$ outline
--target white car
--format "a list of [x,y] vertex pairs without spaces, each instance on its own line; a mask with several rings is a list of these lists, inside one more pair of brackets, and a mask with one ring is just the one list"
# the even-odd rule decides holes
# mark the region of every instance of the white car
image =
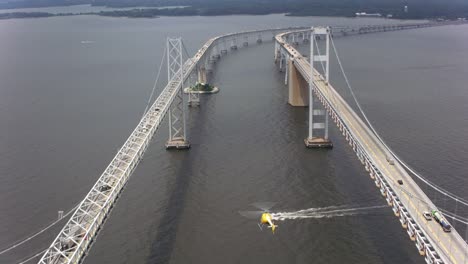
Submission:
[[424,217],[427,221],[431,221],[432,220],[432,216],[430,212],[425,211],[424,213],[423,211],[423,215]]

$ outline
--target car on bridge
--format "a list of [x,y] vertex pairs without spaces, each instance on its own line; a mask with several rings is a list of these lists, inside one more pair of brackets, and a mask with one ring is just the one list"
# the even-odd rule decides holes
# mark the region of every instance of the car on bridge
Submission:
[[430,212],[427,211],[423,212],[423,214],[424,218],[428,221],[431,221],[432,220],[432,216]]

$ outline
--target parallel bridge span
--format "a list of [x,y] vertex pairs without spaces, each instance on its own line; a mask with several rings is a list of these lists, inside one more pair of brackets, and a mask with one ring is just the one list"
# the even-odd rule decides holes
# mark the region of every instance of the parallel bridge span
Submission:
[[[422,213],[437,208],[429,198],[405,170],[400,163],[390,158],[390,153],[369,128],[326,79],[316,70],[311,68],[311,64],[295,47],[298,43],[288,43],[291,35],[311,32],[309,29],[285,32],[276,36],[275,57],[277,62],[286,65],[286,75],[290,76],[285,78],[290,90],[297,89],[298,84],[306,83],[310,85],[312,72],[313,72],[312,87],[313,93],[323,105],[329,115],[336,124],[379,189],[409,235],[410,239],[414,241],[419,253],[424,256],[427,263],[466,263],[467,259],[466,252],[468,248],[467,244],[454,228],[451,233],[444,233],[436,221],[426,221]],[[300,80],[296,80],[298,74],[292,74],[296,69],[300,74]],[[403,180],[404,186],[398,185],[398,180]],[[300,93],[304,94],[305,89]]]

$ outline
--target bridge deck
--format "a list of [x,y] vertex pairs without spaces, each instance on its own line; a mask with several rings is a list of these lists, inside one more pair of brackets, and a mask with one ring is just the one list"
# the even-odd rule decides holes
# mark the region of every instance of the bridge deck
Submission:
[[[430,211],[436,207],[423,191],[419,187],[416,183],[396,160],[392,166],[387,160],[387,151],[369,128],[356,113],[335,90],[330,84],[326,84],[323,77],[319,72],[314,71],[314,84],[316,88],[316,93],[321,93],[336,112],[344,123],[371,158],[389,184],[391,185],[403,204],[413,218],[425,232],[426,234],[439,249],[438,251],[442,256],[444,260],[453,263],[466,263],[467,259],[467,244],[454,228],[451,233],[444,232],[439,224],[435,221],[427,221],[422,215],[424,211]],[[292,59],[294,64],[301,73],[305,80],[309,83],[311,70],[309,61],[300,54],[295,48],[283,41],[282,36],[278,36],[276,39],[289,54]],[[403,185],[398,184],[397,180],[403,180]]]

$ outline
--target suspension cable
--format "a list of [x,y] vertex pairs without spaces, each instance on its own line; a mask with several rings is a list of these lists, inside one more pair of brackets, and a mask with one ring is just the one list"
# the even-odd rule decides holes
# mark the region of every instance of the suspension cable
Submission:
[[41,254],[45,252],[48,248],[46,248],[41,251],[35,254],[30,257],[28,257],[28,258],[17,263],[18,264],[23,264],[28,262],[34,259],[35,258],[39,257]]
[[414,170],[399,157],[395,154],[383,140],[379,135],[372,125],[369,119],[368,119],[356,97],[347,77],[345,73],[340,59],[338,55],[337,50],[334,43],[333,38],[331,38],[331,42],[339,65],[347,86],[350,91],[353,98],[359,110],[362,115],[372,131],[379,141],[391,155],[395,157],[395,159],[399,161],[403,166],[405,168],[409,171],[415,176],[423,182],[437,191],[442,194],[456,200],[466,206],[468,206],[468,201],[459,196],[455,195],[431,182],[419,174]]
[[[334,94],[329,89],[330,100],[335,106],[339,111],[339,109],[340,107]],[[321,56],[321,53],[317,42],[315,39],[310,42],[313,43],[315,42],[315,46],[317,50],[318,55]],[[325,75],[326,72],[324,64],[322,60],[320,60],[320,62],[322,69]],[[311,58],[311,62],[314,63],[313,56],[313,54],[310,55]],[[311,69],[314,69],[313,65],[311,65]],[[326,63],[330,63],[329,59]],[[327,83],[327,88],[329,84],[329,83]],[[314,72],[313,72],[310,74],[314,74]],[[324,80],[326,81],[328,80]],[[331,39],[331,36],[330,37]],[[329,82],[329,79],[328,81]]]
[[439,208],[440,211],[443,212],[444,216],[448,217],[463,224],[468,225],[468,219],[457,215],[446,210],[442,209]]
[[166,55],[167,48],[166,45],[163,52],[163,56],[160,63],[158,72],[156,77],[154,83],[152,90],[148,99],[148,101],[144,111],[143,114],[142,119],[144,116],[147,112],[150,106],[152,99],[154,95],[155,90],[159,81],[160,75],[164,62]]
[[188,60],[189,59],[191,58],[188,52],[184,43],[182,43],[182,46],[184,51],[187,56]]
[[75,210],[78,206],[78,204],[71,209],[61,218],[53,222],[47,226],[35,233],[22,240],[17,242],[6,248],[0,251],[0,255],[4,254],[4,253],[8,252],[34,238],[43,233],[61,221]]

